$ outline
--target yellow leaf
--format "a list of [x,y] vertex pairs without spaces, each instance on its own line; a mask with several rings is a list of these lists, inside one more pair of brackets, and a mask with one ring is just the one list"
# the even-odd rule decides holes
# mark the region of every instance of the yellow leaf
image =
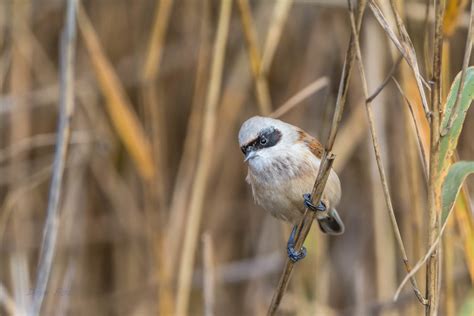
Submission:
[[447,2],[445,14],[443,21],[443,28],[444,36],[450,37],[455,31],[464,10],[468,2],[467,0],[451,0]]

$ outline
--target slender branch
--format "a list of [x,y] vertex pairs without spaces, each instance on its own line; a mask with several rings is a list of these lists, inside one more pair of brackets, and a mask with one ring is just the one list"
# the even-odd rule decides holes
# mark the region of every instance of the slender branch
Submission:
[[395,33],[390,26],[382,11],[377,4],[375,0],[370,0],[369,6],[375,17],[387,35],[404,58],[412,70],[416,80],[417,86],[422,102],[423,108],[428,119],[429,119],[429,110],[425,92],[423,86],[424,85],[429,87],[428,85],[422,76],[419,69],[415,51],[412,43],[397,11],[395,9],[393,13],[397,21],[397,26],[400,39]]
[[[318,204],[320,200],[335,157],[331,152],[337,133],[338,128],[342,115],[346,99],[355,53],[355,42],[358,40],[351,35],[343,69],[333,118],[329,135],[325,147],[317,177],[311,193],[313,203]],[[290,279],[292,271],[294,267],[294,263],[287,258],[284,269],[282,273],[267,314],[271,316],[275,314],[283,297]],[[305,209],[304,215],[297,228],[295,243],[295,249],[300,250],[309,232],[314,219],[315,213]],[[367,2],[363,0],[359,5],[357,14],[358,30],[360,29],[362,18]]]
[[276,50],[278,44],[280,40],[283,28],[294,0],[278,0],[274,8],[273,14],[266,39],[263,51],[261,64],[260,73],[265,76],[267,75],[273,60]]
[[204,316],[211,316],[215,315],[214,311],[215,301],[215,276],[214,255],[214,251],[212,238],[209,232],[207,232],[202,235],[203,253],[202,252],[203,261],[203,275],[204,309]]
[[470,21],[467,35],[466,44],[463,63],[460,80],[459,87],[457,91],[455,102],[451,112],[447,126],[445,126],[441,132],[441,136],[445,136],[449,131],[452,127],[455,119],[456,119],[460,102],[460,97],[463,90],[466,73],[466,69],[468,68],[472,49],[473,41],[473,35],[474,13],[474,0],[471,0]]
[[[397,242],[401,252],[404,265],[408,273],[411,270],[407,256],[407,254],[401,235],[393,207],[388,186],[388,184],[381,156],[377,136],[377,132],[375,127],[372,108],[368,96],[368,89],[361,53],[359,42],[357,39],[355,44],[356,50],[356,57],[358,64],[364,95],[366,99],[366,106],[367,114],[372,140],[376,160],[382,185],[387,208],[389,212],[389,216],[392,224]],[[427,304],[419,289],[415,278],[412,276],[411,281],[414,292],[419,301],[423,304]],[[356,28],[353,10],[350,10],[350,16],[352,32],[353,37],[358,38],[358,34]]]
[[282,116],[287,113],[307,98],[329,85],[329,79],[326,77],[321,77],[314,81],[304,88],[298,92],[275,110],[274,112],[270,114],[270,117],[277,118]]
[[50,274],[52,267],[58,233],[59,215],[59,203],[62,186],[62,182],[68,151],[68,146],[71,134],[71,122],[74,110],[74,67],[75,53],[76,31],[76,0],[68,0],[67,4],[66,19],[66,25],[61,38],[61,87],[60,112],[57,136],[57,143],[53,166],[53,172],[49,195],[47,212],[42,241],[32,308],[33,315],[39,315],[46,291]]
[[[432,110],[430,134],[430,168],[428,190],[429,216],[429,244],[433,246],[440,231],[439,222],[440,224],[440,172],[438,171],[439,157],[439,153],[441,97],[441,81],[442,45],[443,39],[442,24],[444,13],[444,1],[435,0],[435,24],[433,61],[431,98]],[[425,309],[426,316],[433,316],[437,314],[439,302],[439,264],[440,258],[439,251],[439,247],[436,247],[428,261],[428,265],[426,271],[426,295],[428,300],[428,304]]]
[[0,305],[3,305],[4,309],[11,315],[20,315],[22,314],[16,304],[14,300],[10,295],[7,290],[1,282],[0,283]]
[[426,157],[425,152],[423,149],[423,145],[420,127],[417,123],[414,112],[414,108],[410,101],[406,95],[398,82],[395,78],[392,78],[399,92],[402,96],[407,104],[412,118],[415,129],[416,137],[417,135],[418,146],[421,157],[421,162],[422,164],[425,177],[426,177],[425,180],[428,179],[428,175],[429,173],[427,165],[429,163]]
[[403,58],[403,56],[399,56],[397,60],[392,66],[392,67],[384,80],[374,92],[367,98],[366,102],[371,102],[377,97],[390,81],[398,68]]
[[249,0],[239,0],[237,1],[244,32],[251,68],[255,83],[255,89],[261,114],[268,115],[272,109],[271,98],[267,79],[265,74],[261,72],[261,55],[257,39],[257,33],[250,9]]
[[217,108],[221,86],[225,53],[232,8],[232,0],[222,0],[221,4],[217,32],[214,44],[213,53],[213,61],[211,67],[211,73],[209,86],[206,99],[203,127],[201,135],[202,139],[198,165],[192,188],[192,191],[189,203],[190,209],[187,217],[183,248],[178,277],[178,286],[175,310],[177,315],[182,316],[187,314],[191,289],[191,283],[192,275],[195,259],[195,252],[202,214],[207,181],[211,168],[213,138],[215,133],[217,120],[216,116]]

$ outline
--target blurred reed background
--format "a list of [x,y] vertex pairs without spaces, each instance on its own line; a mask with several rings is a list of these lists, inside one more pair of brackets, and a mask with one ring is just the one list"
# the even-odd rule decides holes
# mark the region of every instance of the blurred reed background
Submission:
[[[265,315],[283,266],[289,229],[255,205],[245,180],[246,170],[236,137],[241,123],[252,115],[275,115],[306,130],[324,142],[329,129],[351,29],[346,0],[115,0],[81,1],[69,25],[77,25],[76,36],[60,44],[61,32],[67,32],[67,0],[4,0],[0,2],[0,164],[0,315],[24,315],[42,294],[41,315]],[[369,133],[359,72],[355,65],[345,109],[333,152],[343,191],[340,213],[347,227],[344,236],[326,237],[314,226],[306,242],[308,257],[297,265],[279,312],[283,315],[420,315],[425,312],[407,285],[396,302],[392,300],[395,290],[406,274],[389,219]],[[404,91],[403,97],[391,80],[373,102],[374,118],[394,208],[411,264],[416,262],[428,249],[427,185],[412,118],[404,97],[409,100],[419,122],[421,137],[429,138],[429,126],[422,119],[422,107],[414,78],[406,62],[396,63],[400,55],[368,9],[359,34],[369,93],[373,93],[390,73],[394,75]],[[471,201],[474,185],[473,177],[467,181],[442,241],[440,315],[474,315],[474,227]],[[456,74],[461,70],[469,21],[469,2],[449,1],[443,23],[445,39],[443,43],[442,96],[443,101]],[[425,20],[425,1],[397,0],[397,4],[415,48],[423,77],[429,78],[432,60],[433,8]],[[45,290],[38,286],[38,265],[47,211],[52,208],[52,193],[59,193],[57,213],[52,212],[49,233],[58,228],[52,266]],[[468,114],[457,152],[459,159],[474,159],[474,115]],[[377,1],[394,28],[389,0]],[[61,139],[69,141],[68,151],[53,160]],[[425,268],[416,275],[424,294]],[[68,52],[75,56],[61,64],[60,58]],[[65,138],[56,138],[60,116],[64,124],[58,128]],[[64,157],[64,179],[58,164]],[[59,116],[62,105],[69,115]],[[60,182],[51,181],[53,172]]]

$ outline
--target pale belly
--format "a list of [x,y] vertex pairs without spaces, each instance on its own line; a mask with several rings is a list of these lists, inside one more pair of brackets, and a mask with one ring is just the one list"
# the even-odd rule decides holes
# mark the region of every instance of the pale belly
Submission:
[[[266,210],[276,217],[295,224],[299,222],[305,209],[303,195],[312,191],[316,175],[309,175],[292,179],[284,179],[284,181],[260,181],[249,169],[248,181],[252,187],[253,196],[257,204],[261,206]],[[323,195],[323,202],[330,208],[334,207],[339,203],[340,195],[340,184],[336,174],[332,170]]]

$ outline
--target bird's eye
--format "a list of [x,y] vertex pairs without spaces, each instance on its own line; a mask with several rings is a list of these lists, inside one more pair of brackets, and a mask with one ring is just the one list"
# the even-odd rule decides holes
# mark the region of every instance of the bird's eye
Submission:
[[260,144],[263,145],[267,144],[268,140],[264,137],[262,136],[260,139]]

